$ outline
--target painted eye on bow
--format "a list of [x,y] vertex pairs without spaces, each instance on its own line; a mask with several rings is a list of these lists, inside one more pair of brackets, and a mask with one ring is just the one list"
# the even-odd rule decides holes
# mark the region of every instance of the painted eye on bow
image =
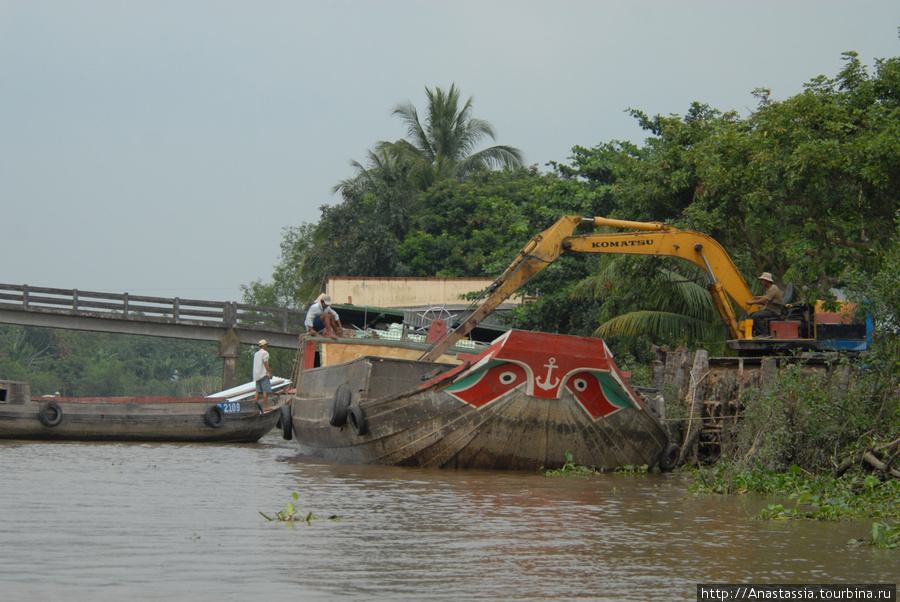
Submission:
[[506,372],[501,373],[499,377],[499,382],[504,385],[508,385],[513,383],[517,379],[517,375],[513,372],[509,371],[504,371]]
[[574,389],[579,392],[583,392],[587,390],[588,386],[588,382],[583,378],[575,378],[573,384]]
[[499,362],[479,372],[456,384],[448,387],[444,390],[457,398],[476,407],[480,407],[506,394],[517,387],[522,387],[527,381],[527,375],[524,367],[515,364],[504,362]]
[[602,386],[599,373],[592,373],[585,370],[573,375],[571,380],[567,383],[567,387],[574,395],[589,414],[597,418],[609,415],[619,409],[608,401]]

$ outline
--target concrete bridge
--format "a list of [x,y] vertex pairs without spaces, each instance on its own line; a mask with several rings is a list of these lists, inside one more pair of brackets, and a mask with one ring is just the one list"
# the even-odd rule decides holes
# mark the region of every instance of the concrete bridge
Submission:
[[235,303],[106,293],[4,284],[0,283],[0,323],[42,327],[218,342],[218,354],[223,360],[223,389],[233,387],[235,359],[239,356],[241,344],[256,344],[265,337],[270,347],[297,349],[300,335],[304,332],[305,312],[280,308]]

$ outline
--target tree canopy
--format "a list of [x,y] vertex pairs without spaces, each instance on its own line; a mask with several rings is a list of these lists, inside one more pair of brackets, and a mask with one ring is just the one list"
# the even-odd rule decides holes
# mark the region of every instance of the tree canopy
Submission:
[[[355,162],[356,175],[337,186],[343,201],[322,208],[319,224],[303,226],[303,235],[288,229],[281,269],[297,276],[275,278],[275,284],[311,295],[327,276],[497,276],[527,241],[565,214],[596,215],[639,221],[661,221],[706,233],[723,245],[753,289],[761,271],[773,272],[780,283],[792,283],[809,298],[828,298],[832,289],[878,274],[896,235],[900,197],[900,58],[876,60],[872,72],[850,51],[836,77],[815,76],[798,95],[777,101],[766,88],[753,91],[758,106],[745,117],[696,102],[682,115],[650,116],[635,108],[629,111],[646,135],[643,145],[613,140],[590,147],[575,146],[567,162],[551,162],[546,172],[520,166],[517,151],[504,145],[473,153],[474,144],[494,134],[486,122],[473,118],[471,99],[462,105],[457,88],[426,90],[429,105],[423,121],[410,103],[401,103],[393,110],[407,125],[408,139],[379,143],[369,152],[367,168]],[[691,265],[667,258],[566,256],[528,283],[524,292],[539,298],[516,313],[521,327],[627,341],[645,337],[658,343],[716,344],[725,335],[702,292],[703,276]]]
[[60,393],[64,396],[122,396],[139,395],[190,396],[209,395],[222,389],[222,361],[218,356],[215,343],[30,327],[0,325],[0,373],[3,379],[30,382],[33,395]]

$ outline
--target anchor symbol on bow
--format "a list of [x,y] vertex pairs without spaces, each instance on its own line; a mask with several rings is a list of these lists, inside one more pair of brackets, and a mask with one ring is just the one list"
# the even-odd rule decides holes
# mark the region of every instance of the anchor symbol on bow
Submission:
[[548,364],[543,365],[547,368],[547,373],[545,378],[537,377],[535,380],[536,384],[541,388],[545,390],[553,389],[559,385],[560,381],[558,377],[553,380],[551,380],[552,371],[556,368],[556,358],[551,357]]

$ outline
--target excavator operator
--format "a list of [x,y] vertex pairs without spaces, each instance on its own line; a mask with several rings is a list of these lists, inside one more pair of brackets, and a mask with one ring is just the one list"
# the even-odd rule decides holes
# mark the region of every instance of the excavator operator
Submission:
[[765,291],[763,296],[746,302],[748,306],[757,305],[764,305],[764,309],[752,313],[754,337],[766,336],[770,334],[765,327],[769,319],[780,316],[783,308],[783,299],[781,291],[774,283],[771,273],[767,272],[763,272],[758,278]]

